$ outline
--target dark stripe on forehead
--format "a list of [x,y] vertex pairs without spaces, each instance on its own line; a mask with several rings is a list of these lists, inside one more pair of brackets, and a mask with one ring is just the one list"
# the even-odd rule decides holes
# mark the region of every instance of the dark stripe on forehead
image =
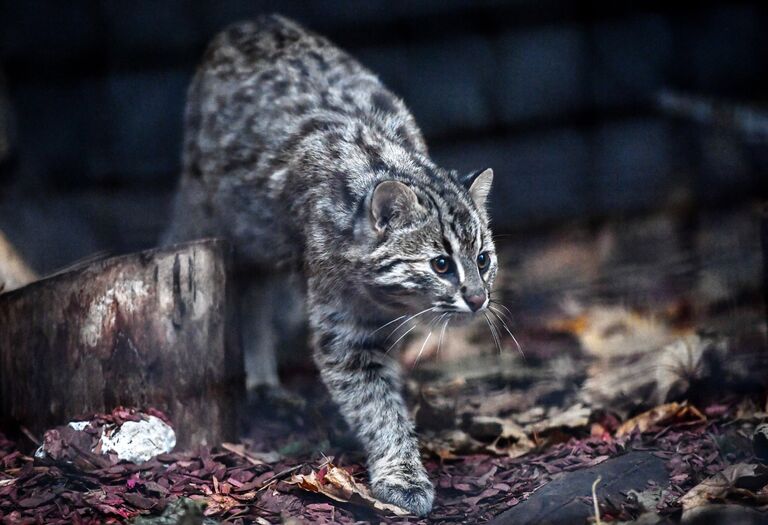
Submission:
[[[460,242],[474,247],[477,237],[477,229],[479,218],[474,209],[457,209],[454,207],[452,211],[454,218],[453,230]],[[455,227],[459,226],[458,231]]]
[[422,188],[422,190],[426,196],[431,203],[437,215],[438,223],[440,230],[441,238],[449,256],[452,252],[450,247],[450,243],[447,242],[446,239],[441,209],[434,197],[429,191],[424,191],[428,188]]
[[442,240],[443,246],[443,247],[448,255],[453,255],[453,251],[451,246],[448,240],[443,236]]

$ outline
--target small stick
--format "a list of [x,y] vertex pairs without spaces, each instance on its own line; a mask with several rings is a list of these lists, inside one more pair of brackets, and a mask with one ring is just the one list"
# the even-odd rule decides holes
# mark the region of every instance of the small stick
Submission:
[[302,463],[293,467],[288,468],[276,474],[267,480],[265,480],[265,484],[261,488],[257,489],[257,493],[265,489],[283,477],[301,468],[306,464]]
[[599,484],[601,480],[601,476],[598,476],[596,480],[592,483],[592,496],[595,515],[595,521],[596,525],[602,525],[597,497],[596,494],[596,488],[598,484]]
[[[36,445],[39,446],[41,445],[41,441],[35,436],[32,433],[29,429],[21,425],[20,430],[23,435]],[[2,291],[2,289],[0,286],[0,291]]]

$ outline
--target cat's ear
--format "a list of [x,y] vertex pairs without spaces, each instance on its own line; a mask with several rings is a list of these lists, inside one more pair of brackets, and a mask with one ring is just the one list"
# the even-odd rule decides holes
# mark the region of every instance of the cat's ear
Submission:
[[489,168],[475,171],[462,178],[462,181],[469,192],[473,200],[478,208],[484,208],[490,191],[493,179],[493,170]]
[[403,225],[413,218],[421,208],[416,194],[408,185],[398,181],[389,180],[379,183],[373,191],[370,207],[370,214],[373,227],[379,232],[385,231],[388,227]]

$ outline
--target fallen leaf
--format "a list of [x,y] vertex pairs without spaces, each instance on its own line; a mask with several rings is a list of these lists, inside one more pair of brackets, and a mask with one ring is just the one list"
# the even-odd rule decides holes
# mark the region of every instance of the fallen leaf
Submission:
[[140,494],[136,493],[126,493],[122,496],[124,500],[133,506],[137,508],[147,510],[152,509],[158,505],[159,500],[146,497]]
[[504,455],[513,458],[519,457],[529,452],[535,447],[535,443],[531,440],[522,428],[510,421],[506,420],[502,420],[502,429],[500,435],[491,444],[486,447],[487,450],[499,455]]
[[525,426],[524,429],[528,434],[539,434],[556,429],[574,429],[586,427],[592,413],[591,409],[582,405],[581,403],[577,403],[569,408],[544,419],[544,420]]
[[467,433],[473,438],[485,442],[492,441],[484,449],[495,454],[515,458],[523,455],[535,447],[535,443],[529,438],[524,429],[514,422],[508,419],[488,416],[475,416],[467,426]]
[[553,330],[572,334],[579,339],[583,349],[593,356],[604,358],[612,358],[617,356],[637,353],[660,348],[674,339],[676,334],[664,323],[621,306],[610,306],[598,305],[589,307],[575,306],[578,311],[573,317],[551,321],[550,326]]
[[764,466],[755,464],[735,464],[727,467],[720,472],[700,483],[681,497],[680,501],[684,513],[698,507],[709,504],[714,500],[722,500],[732,493],[738,493],[741,500],[745,497],[756,500],[757,503],[765,503],[768,498],[763,495],[758,496],[757,492],[768,484],[768,468]]
[[636,429],[642,433],[655,426],[665,423],[670,423],[676,420],[685,420],[683,419],[706,421],[706,416],[699,411],[696,407],[682,403],[673,402],[658,406],[652,409],[642,413],[624,422],[616,431],[616,436],[620,437],[630,433]]
[[204,516],[211,516],[224,514],[242,503],[229,496],[215,493],[209,496],[192,496],[191,498],[195,500],[204,502],[206,505],[204,512]]
[[294,474],[288,483],[297,485],[301,489],[316,493],[322,494],[334,500],[373,508],[380,511],[389,512],[399,516],[409,515],[408,511],[392,504],[385,503],[373,497],[365,486],[359,483],[345,470],[327,462],[318,472],[313,470],[309,475]]

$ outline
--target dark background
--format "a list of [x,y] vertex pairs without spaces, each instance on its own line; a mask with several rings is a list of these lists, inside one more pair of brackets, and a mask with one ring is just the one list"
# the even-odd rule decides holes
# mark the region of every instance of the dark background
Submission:
[[[768,162],[768,118],[762,107],[768,86],[768,8],[764,3],[700,2],[644,2],[635,4],[542,0],[314,1],[99,1],[21,0],[0,2],[0,226],[38,271],[46,272],[96,251],[123,252],[151,246],[163,228],[178,171],[185,89],[208,40],[229,23],[267,12],[281,12],[330,37],[380,75],[386,84],[405,99],[426,134],[434,159],[443,166],[467,170],[491,166],[497,174],[492,213],[497,231],[547,227],[567,221],[630,216],[661,208],[740,206],[765,193]],[[665,90],[701,104],[684,116],[661,110],[658,97]]]

